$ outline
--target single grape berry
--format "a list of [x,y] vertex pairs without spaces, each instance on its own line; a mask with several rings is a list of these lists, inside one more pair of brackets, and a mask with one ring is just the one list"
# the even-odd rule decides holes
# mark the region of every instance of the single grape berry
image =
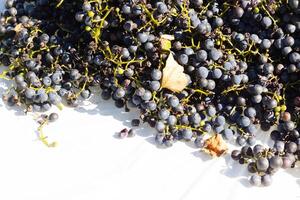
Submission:
[[138,119],[134,119],[131,121],[131,125],[135,127],[139,126],[140,124],[140,120]]
[[50,122],[53,122],[57,120],[59,116],[58,115],[57,113],[51,113],[48,118]]

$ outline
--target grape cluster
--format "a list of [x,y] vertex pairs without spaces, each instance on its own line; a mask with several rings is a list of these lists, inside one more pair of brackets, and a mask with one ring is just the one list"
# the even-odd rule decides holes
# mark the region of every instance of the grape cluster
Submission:
[[[64,103],[71,106],[79,106],[82,99],[88,99],[92,95],[91,88],[99,86],[101,90],[101,97],[105,100],[113,99],[116,106],[127,111],[136,106],[140,111],[140,119],[132,120],[133,129],[120,131],[120,137],[134,135],[134,128],[142,122],[146,122],[157,130],[155,139],[158,145],[168,147],[177,141],[193,141],[197,147],[202,148],[204,144],[204,134],[219,133],[227,142],[234,141],[243,148],[232,152],[232,158],[243,164],[248,164],[249,171],[256,174],[250,177],[250,182],[254,185],[270,185],[272,175],[279,167],[288,168],[295,167],[295,163],[300,159],[300,136],[299,132],[300,108],[300,0],[231,0],[227,1],[219,0],[161,0],[157,1],[147,0],[106,0],[100,1],[84,0],[80,1],[64,0],[6,0],[5,10],[0,17],[0,62],[7,67],[0,75],[1,78],[14,80],[14,84],[2,98],[11,106],[17,105],[25,107],[25,112],[41,112],[50,110],[52,105],[62,107]],[[180,92],[161,87],[166,61],[171,53],[179,65],[183,67],[189,84]],[[256,144],[256,135],[259,129],[266,130],[274,129],[270,136],[275,142],[274,147],[270,148]]]

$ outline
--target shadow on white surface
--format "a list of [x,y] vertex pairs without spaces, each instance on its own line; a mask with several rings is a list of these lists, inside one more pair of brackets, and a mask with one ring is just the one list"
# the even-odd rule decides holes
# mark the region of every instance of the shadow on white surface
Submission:
[[287,169],[286,172],[291,175],[293,175],[291,176],[296,178],[296,180],[297,183],[300,187],[300,165],[298,161],[298,164],[295,168],[291,169]]
[[[119,121],[124,125],[124,129],[126,127],[131,127],[131,120],[134,119],[139,118],[138,111],[136,108],[130,108],[130,112],[126,112],[124,108],[117,108],[114,104],[113,100],[105,100],[101,99],[100,92],[101,91],[94,90],[95,94],[91,96],[89,100],[82,102],[82,105],[77,106],[79,107],[74,108],[75,111],[82,113],[86,113],[90,115],[110,116]],[[138,127],[134,127],[137,136],[144,137],[146,141],[152,144],[155,144],[154,138],[154,134],[155,132],[153,128],[149,127],[149,125],[145,123],[143,124],[142,124]],[[118,136],[118,132],[122,130],[115,130],[115,132],[112,136],[115,138],[119,139]],[[92,105],[93,105],[92,108],[88,108],[90,107],[85,104]]]
[[251,186],[249,183],[248,178],[249,174],[247,170],[247,166],[246,165],[242,165],[232,159],[231,158],[230,154],[226,154],[228,155],[224,156],[225,161],[226,165],[225,168],[220,170],[220,173],[230,178],[239,178],[238,181],[243,185],[246,187],[250,187]]
[[203,161],[205,162],[206,161],[212,160],[212,157],[209,155],[200,151],[199,149],[198,151],[196,151],[192,152],[192,156],[193,155],[198,158],[199,158]]

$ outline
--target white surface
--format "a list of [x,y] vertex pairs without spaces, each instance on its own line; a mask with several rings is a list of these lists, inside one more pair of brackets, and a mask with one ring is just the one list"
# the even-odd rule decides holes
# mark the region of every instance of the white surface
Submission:
[[75,110],[66,108],[60,113],[60,117],[58,121],[46,127],[45,131],[49,136],[49,140],[58,141],[58,146],[54,148],[47,148],[41,142],[37,141],[35,132],[37,125],[33,120],[33,116],[24,116],[15,109],[9,110],[1,102],[0,113],[1,130],[0,135],[0,199],[11,200],[46,200],[61,199],[76,200],[99,199],[111,199],[115,200],[124,199],[138,200],[169,199],[175,200],[184,199],[197,199],[210,196],[214,199],[228,199],[279,198],[300,199],[300,173],[299,169],[286,172],[281,171],[275,175],[272,186],[259,188],[248,186],[246,168],[234,162],[228,157],[211,160],[208,156],[202,154],[191,145],[180,142],[176,143],[172,148],[160,149],[153,144],[153,136],[154,130],[143,126],[138,132],[138,136],[121,140],[115,137],[115,133],[129,124],[129,120],[137,116],[136,112],[132,113],[124,113],[119,109],[115,108],[112,102],[106,102],[97,97],[93,97],[92,101],[98,101],[98,104],[91,104]]
[[249,186],[245,167],[233,162],[228,156],[212,160],[207,156],[202,154],[191,145],[180,142],[175,144],[172,148],[164,149],[155,148],[153,136],[154,130],[150,129],[145,126],[138,131],[138,136],[121,140],[114,137],[115,133],[128,125],[131,118],[137,117],[137,113],[123,113],[110,102],[101,101],[99,97],[93,97],[93,101],[97,103],[74,110],[65,108],[61,113],[58,121],[46,127],[45,131],[49,137],[49,141],[54,140],[58,142],[58,148],[48,148],[38,141],[35,132],[37,125],[33,120],[33,116],[26,116],[14,109],[8,109],[1,101],[0,108],[0,156],[1,160],[0,169],[0,199],[7,200],[54,200],[58,199],[75,200],[103,199],[116,200],[124,199],[137,200],[152,200],[156,199],[189,200],[210,198],[215,199],[272,199],[300,199],[300,173],[299,169],[286,172],[281,171],[275,175],[272,186],[258,188]]

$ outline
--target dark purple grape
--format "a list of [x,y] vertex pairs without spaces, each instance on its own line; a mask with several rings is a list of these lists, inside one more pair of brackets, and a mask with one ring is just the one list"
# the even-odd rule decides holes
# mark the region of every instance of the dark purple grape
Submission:
[[51,113],[48,118],[50,122],[53,122],[57,120],[59,116],[58,115],[57,113]]
[[269,163],[270,163],[270,167],[274,169],[280,168],[283,164],[282,158],[278,156],[272,156],[274,157],[270,158]]
[[261,157],[257,159],[256,164],[257,170],[260,172],[264,172],[268,169],[269,165],[269,163],[268,159]]

